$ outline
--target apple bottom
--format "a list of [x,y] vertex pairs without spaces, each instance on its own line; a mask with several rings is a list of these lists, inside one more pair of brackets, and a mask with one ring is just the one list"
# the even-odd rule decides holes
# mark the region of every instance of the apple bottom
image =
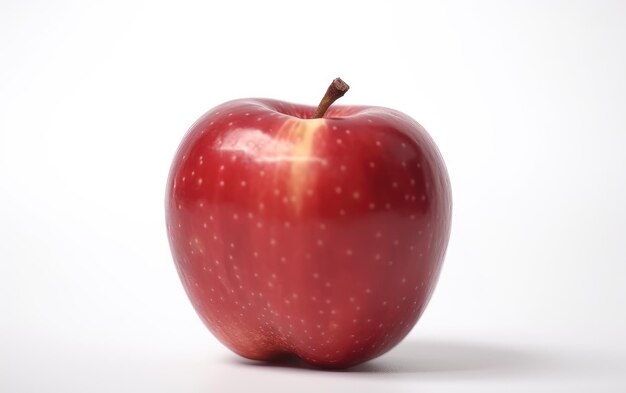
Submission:
[[[393,317],[383,317],[358,320],[356,315],[349,316],[355,321],[349,329],[343,328],[332,323],[324,326],[317,324],[311,328],[296,317],[285,318],[284,328],[263,320],[261,316],[233,318],[224,315],[220,318],[209,316],[215,313],[203,308],[201,304],[193,302],[202,320],[209,330],[227,347],[240,356],[250,360],[268,362],[300,360],[319,368],[328,369],[345,369],[375,358],[387,352],[399,343],[417,322],[426,306],[424,303],[418,308],[398,309],[398,315],[403,314],[402,325],[392,323]],[[244,321],[252,319],[257,322],[248,324]]]
[[[232,332],[224,336],[213,329],[209,328],[221,342],[241,357],[251,360],[266,362],[282,362],[301,361],[319,368],[328,369],[346,369],[375,358],[389,351],[401,341],[408,333],[408,330],[391,343],[384,335],[372,336],[370,340],[365,340],[357,347],[353,349],[354,338],[349,336],[343,337],[337,337],[337,341],[350,343],[326,348],[325,353],[318,350],[294,349],[299,346],[306,349],[307,343],[303,341],[294,343],[292,348],[275,346],[275,344],[269,343],[262,337],[250,338],[249,334],[243,335]],[[376,346],[375,342],[385,342],[385,344]]]

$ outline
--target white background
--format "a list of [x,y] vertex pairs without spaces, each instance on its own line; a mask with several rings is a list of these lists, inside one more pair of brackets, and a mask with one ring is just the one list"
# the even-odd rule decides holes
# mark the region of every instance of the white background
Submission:
[[[619,1],[463,1],[404,2],[268,1],[229,1],[168,4],[150,1],[4,1],[0,3],[0,392],[206,392],[251,391],[347,392],[446,391],[626,391],[626,254],[625,250],[626,220],[626,3]],[[432,301],[421,321],[403,343],[384,357],[347,372],[328,372],[284,366],[262,366],[242,361],[219,344],[195,316],[174,270],[164,228],[164,187],[171,159],[186,129],[209,108],[232,98],[262,96],[315,105],[332,78],[341,76],[353,87],[341,103],[385,105],[408,113],[428,129],[440,148],[450,171],[454,200],[453,232],[442,276]]]

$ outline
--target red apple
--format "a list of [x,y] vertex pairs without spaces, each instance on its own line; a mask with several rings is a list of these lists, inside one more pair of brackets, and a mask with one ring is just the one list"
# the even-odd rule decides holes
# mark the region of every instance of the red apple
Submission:
[[328,106],[348,88],[341,80],[334,80],[319,108],[267,99],[243,99],[227,102],[207,112],[189,129],[174,158],[167,185],[166,206],[167,229],[173,257],[186,292],[203,322],[220,341],[239,355],[252,359],[269,360],[286,355],[294,355],[313,365],[331,368],[347,367],[377,357],[396,345],[408,334],[424,310],[436,284],[448,242],[451,222],[451,190],[445,164],[433,140],[416,121],[397,111],[377,106]]

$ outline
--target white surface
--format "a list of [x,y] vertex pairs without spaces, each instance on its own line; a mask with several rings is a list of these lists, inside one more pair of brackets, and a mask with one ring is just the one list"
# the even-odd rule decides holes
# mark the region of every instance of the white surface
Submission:
[[[0,3],[0,392],[82,391],[156,392],[257,391],[486,391],[626,391],[626,263],[623,238],[626,231],[626,71],[626,4],[618,1],[436,2],[197,2],[51,2],[24,1]],[[340,74],[352,87],[343,104],[375,104],[403,110],[424,125],[437,141],[450,171],[454,197],[453,233],[441,280],[426,314],[405,342],[382,358],[348,372],[324,372],[294,367],[257,366],[237,359],[212,338],[194,314],[175,273],[164,232],[163,193],[170,160],[185,130],[207,109],[231,98],[261,96],[315,104],[331,79]]]

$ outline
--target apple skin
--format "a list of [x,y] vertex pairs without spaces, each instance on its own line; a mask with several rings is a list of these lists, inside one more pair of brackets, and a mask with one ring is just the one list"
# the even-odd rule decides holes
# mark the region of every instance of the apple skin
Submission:
[[270,360],[292,354],[317,367],[343,369],[382,355],[402,340],[416,323],[431,297],[441,268],[449,238],[452,206],[450,183],[445,164],[433,140],[416,121],[397,111],[381,107],[331,106],[323,119],[311,119],[316,108],[267,99],[244,99],[227,102],[207,112],[189,129],[173,159],[166,190],[166,217],[168,237],[178,274],[197,313],[212,333],[234,352],[249,359]]

